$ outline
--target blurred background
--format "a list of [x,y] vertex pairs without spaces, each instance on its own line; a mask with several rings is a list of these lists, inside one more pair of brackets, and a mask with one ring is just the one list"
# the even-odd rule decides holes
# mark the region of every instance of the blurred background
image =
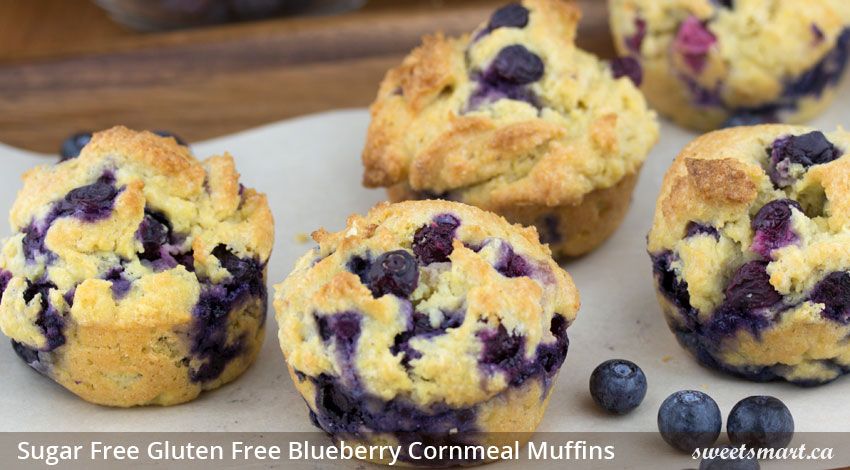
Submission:
[[[451,35],[467,32],[486,19],[491,11],[509,0],[0,0],[0,142],[31,150],[53,153],[68,135],[81,130],[97,130],[119,124],[142,129],[167,129],[190,141],[203,140],[287,118],[331,109],[368,106],[386,70],[396,65],[424,34],[441,31]],[[578,0],[584,14],[578,44],[605,57],[612,55],[603,0]]]

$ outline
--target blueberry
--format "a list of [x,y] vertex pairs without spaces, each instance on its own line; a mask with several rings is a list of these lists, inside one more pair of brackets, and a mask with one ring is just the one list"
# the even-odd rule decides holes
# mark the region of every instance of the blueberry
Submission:
[[528,24],[529,18],[529,11],[524,7],[517,3],[512,3],[501,8],[494,12],[490,20],[488,27],[490,31],[503,27],[516,28],[523,28]]
[[93,221],[105,218],[111,213],[118,191],[107,178],[102,178],[95,183],[74,189],[67,193],[63,201],[59,202],[54,210],[56,216],[74,215],[87,221]]
[[415,258],[403,249],[382,254],[371,265],[367,274],[367,284],[375,297],[391,294],[401,297],[408,297],[417,287],[419,275],[418,264]]
[[632,57],[620,57],[613,60],[611,64],[612,73],[615,78],[628,77],[633,82],[635,86],[641,86],[643,75],[642,67],[639,61]]
[[769,172],[772,182],[779,187],[787,186],[791,183],[788,166],[792,164],[799,164],[806,168],[815,165],[828,163],[840,157],[844,153],[833,145],[821,131],[814,131],[809,133],[796,136],[790,135],[776,139],[769,149],[771,168]]
[[496,270],[506,277],[512,278],[528,276],[532,273],[532,268],[528,261],[523,256],[516,254],[510,245],[504,244],[504,252],[495,267]]
[[79,132],[70,136],[63,141],[60,151],[60,162],[72,159],[78,157],[83,147],[89,143],[92,137],[92,132]]
[[713,449],[717,454],[711,458],[705,458],[700,462],[699,470],[760,470],[760,466],[757,460],[748,455],[749,450],[742,451],[740,447],[727,447]]
[[500,51],[494,60],[487,74],[488,81],[495,82],[503,82],[515,85],[526,85],[540,80],[543,76],[545,67],[541,58],[521,45],[512,45],[504,48]]
[[846,272],[833,272],[828,275],[813,288],[810,298],[811,302],[815,303],[824,304],[824,309],[822,312],[822,316],[845,325],[850,323],[850,273]]
[[733,0],[712,0],[719,5],[728,9],[732,9],[734,8],[734,4]]
[[455,217],[449,214],[442,214],[435,217],[433,221],[417,230],[414,236],[412,249],[417,258],[423,265],[427,265],[437,262],[445,262],[449,261],[449,257],[453,251],[453,241],[456,230],[460,225],[460,221]]
[[736,446],[741,445],[756,449],[763,448],[778,448],[787,447],[793,437],[794,429],[794,423],[792,415],[783,402],[776,398],[769,396],[751,396],[740,401],[735,405],[730,413],[727,423],[727,433],[731,442]]
[[637,18],[634,23],[635,27],[635,33],[631,36],[624,38],[625,46],[633,53],[639,53],[646,34],[647,26],[646,21],[641,18]]
[[180,136],[172,132],[163,130],[154,130],[153,133],[161,137],[170,137],[174,138],[179,145],[186,147],[188,146],[187,142],[183,140]]
[[605,361],[594,369],[590,379],[590,393],[596,403],[604,409],[615,414],[626,414],[640,405],[647,393],[647,381],[644,373],[640,367],[630,361],[618,359]]
[[689,16],[682,23],[674,39],[674,46],[677,52],[681,54],[684,61],[691,70],[696,73],[701,73],[705,66],[706,58],[710,50],[717,40],[713,33],[708,29],[704,23],[694,16]]
[[683,390],[670,395],[662,404],[659,410],[657,420],[659,430],[664,440],[674,448],[691,453],[693,449],[711,447],[720,435],[722,419],[720,411],[715,401],[710,397],[702,392],[690,390]]
[[751,249],[765,257],[769,257],[773,250],[784,247],[797,241],[798,237],[791,228],[792,208],[802,212],[802,207],[795,201],[789,199],[773,200],[765,205],[756,213],[751,223],[751,227],[754,233]]
[[770,277],[766,271],[767,261],[751,261],[741,266],[733,276],[726,288],[724,306],[732,310],[746,311],[774,306],[782,300],[782,295],[776,291],[770,283]]
[[149,261],[155,261],[160,258],[160,248],[164,245],[169,242],[170,224],[166,218],[161,214],[146,210],[143,219],[136,232],[136,238],[142,242],[143,250],[139,257]]
[[719,239],[720,234],[716,228],[712,226],[693,221],[692,221],[687,224],[686,229],[686,233],[685,237],[688,238],[699,235],[706,235],[714,237],[715,239]]

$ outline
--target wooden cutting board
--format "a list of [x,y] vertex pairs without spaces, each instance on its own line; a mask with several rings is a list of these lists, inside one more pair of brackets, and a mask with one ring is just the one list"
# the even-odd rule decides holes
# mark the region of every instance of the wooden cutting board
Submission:
[[[300,115],[337,108],[369,105],[386,70],[399,62],[424,34],[442,30],[450,35],[471,30],[505,0],[371,0],[362,10],[331,17],[285,18],[164,33],[136,33],[110,22],[107,15],[85,0],[44,0],[28,2],[4,2],[0,8],[0,141],[17,147],[54,153],[66,136],[78,130],[102,129],[120,123],[137,129],[168,129],[193,142]],[[579,0],[584,16],[579,35],[580,45],[605,57],[611,54],[604,0]]]

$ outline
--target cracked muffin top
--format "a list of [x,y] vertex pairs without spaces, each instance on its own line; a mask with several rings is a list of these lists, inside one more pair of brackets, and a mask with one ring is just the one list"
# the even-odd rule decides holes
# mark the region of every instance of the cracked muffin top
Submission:
[[399,398],[421,406],[444,404],[457,408],[474,405],[533,378],[551,379],[563,362],[567,347],[566,329],[575,318],[579,305],[578,294],[569,276],[551,258],[548,248],[539,243],[535,230],[508,224],[503,218],[460,203],[440,201],[421,201],[378,205],[365,216],[351,216],[344,230],[335,234],[320,230],[313,234],[318,246],[301,258],[290,276],[278,286],[275,299],[281,346],[289,364],[297,375],[337,377],[345,386],[388,401]]
[[758,108],[782,96],[795,97],[822,94],[827,87],[840,79],[850,46],[850,2],[842,0],[781,1],[774,0],[611,0],[612,29],[619,40],[618,46],[623,53],[638,54],[647,60],[670,61],[697,98],[698,104],[706,105],[727,103],[742,108]]
[[365,168],[364,183],[371,187],[405,184],[426,195],[455,200],[490,209],[519,204],[561,205],[578,203],[588,192],[613,186],[626,175],[636,173],[659,135],[656,119],[632,81],[641,79],[636,63],[620,63],[613,68],[574,46],[574,39],[580,14],[574,3],[557,0],[530,0],[505,6],[470,35],[451,39],[439,34],[428,37],[400,65],[387,73],[371,110],[372,119],[363,156]]
[[815,357],[833,357],[836,351],[826,350],[842,343],[850,323],[850,169],[850,133],[840,130],[826,134],[806,127],[777,125],[732,128],[707,134],[686,146],[665,176],[649,240],[649,252],[654,258],[662,292],[686,314],[679,321],[703,323],[702,333],[722,337],[748,330],[755,336],[776,323],[785,325],[761,336],[761,344],[772,344],[772,336],[790,334],[794,325],[821,325],[819,342],[804,338],[774,338],[784,346],[762,347],[757,355],[772,364],[771,354],[788,354],[797,347]]
[[187,148],[170,139],[118,127],[96,134],[78,158],[53,165],[43,165],[29,170],[9,216],[14,234],[5,240],[0,258],[0,328],[15,341],[40,350],[52,350],[65,343],[64,331],[68,326],[83,325],[124,328],[136,326],[157,326],[188,322],[200,299],[212,306],[219,293],[223,298],[238,292],[216,292],[214,287],[241,278],[252,290],[259,281],[273,245],[273,220],[264,195],[240,185],[232,157],[226,154],[198,162]]

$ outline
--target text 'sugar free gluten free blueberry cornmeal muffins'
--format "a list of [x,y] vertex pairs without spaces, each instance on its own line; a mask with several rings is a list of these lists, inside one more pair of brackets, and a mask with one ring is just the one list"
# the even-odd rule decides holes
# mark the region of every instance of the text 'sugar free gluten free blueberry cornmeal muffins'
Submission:
[[203,390],[214,389],[238,377],[254,360],[262,344],[267,302],[265,272],[273,241],[273,220],[264,195],[241,186],[231,156],[216,156],[200,162],[173,139],[119,127],[96,134],[78,158],[33,169],[24,175],[24,185],[10,213],[14,234],[5,241],[0,262],[0,329],[11,338],[14,350],[27,364],[88,401],[111,406],[170,405],[192,400]]
[[431,35],[398,66],[386,75],[372,108],[372,119],[363,156],[365,184],[370,187],[387,187],[391,200],[439,198],[467,203],[496,212],[513,222],[536,226],[541,237],[557,256],[578,256],[598,246],[618,227],[627,210],[640,167],[658,137],[658,124],[633,81],[640,81],[640,69],[636,61],[618,61],[612,68],[573,44],[580,13],[574,3],[558,0],[528,0],[503,7],[471,35],[455,38]]
[[825,134],[805,127],[765,125],[717,131],[700,137],[683,150],[665,176],[648,242],[660,302],[677,339],[704,364],[741,377],[759,381],[781,379],[804,385],[822,384],[850,371],[850,229],[850,134],[841,130]]
[[499,216],[460,203],[441,201],[414,201],[376,206],[367,216],[351,216],[345,229],[338,233],[317,232],[313,235],[319,246],[300,259],[291,275],[277,287],[275,300],[281,345],[294,383],[308,405],[313,423],[338,439],[402,443],[412,440],[470,443],[471,433],[531,433],[542,419],[555,378],[568,352],[567,328],[575,318],[579,305],[578,294],[569,276],[552,259],[549,249],[539,243],[535,229],[511,225]]
[[678,123],[695,129],[710,130],[723,126],[769,122],[802,123],[818,114],[833,101],[836,86],[844,74],[850,49],[850,1],[840,0],[609,0],[610,22],[615,43],[620,55],[640,63],[644,73],[642,88],[652,106]]

